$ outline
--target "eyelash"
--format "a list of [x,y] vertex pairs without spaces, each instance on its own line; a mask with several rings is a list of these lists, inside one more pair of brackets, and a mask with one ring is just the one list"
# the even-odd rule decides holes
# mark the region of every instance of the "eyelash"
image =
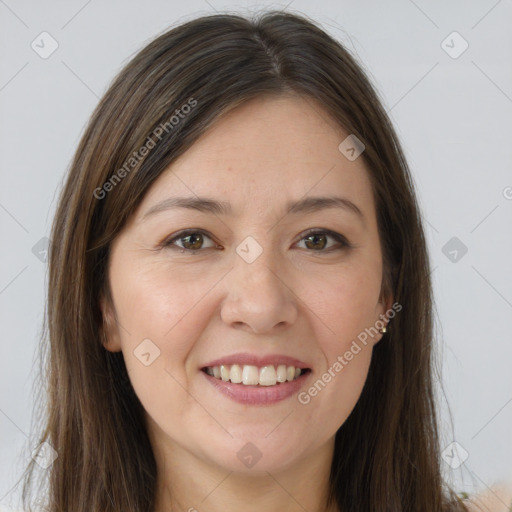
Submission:
[[[339,245],[338,247],[332,246],[327,249],[315,250],[309,249],[310,252],[323,253],[329,253],[333,251],[346,249],[353,247],[345,238],[344,236],[331,230],[312,228],[304,233],[300,239],[299,242],[310,236],[319,234],[328,236],[334,239]],[[215,243],[212,237],[208,233],[201,229],[194,229],[190,228],[179,232],[171,238],[166,239],[160,246],[174,250],[178,250],[183,253],[186,252],[194,254],[203,250],[219,248],[219,246],[215,247],[210,247],[198,249],[190,249],[174,245],[175,241],[182,239],[189,235],[196,234],[200,234],[209,238]]]

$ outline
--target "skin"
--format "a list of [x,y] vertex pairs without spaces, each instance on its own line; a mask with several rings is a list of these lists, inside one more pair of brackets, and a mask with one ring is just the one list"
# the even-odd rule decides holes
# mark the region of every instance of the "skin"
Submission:
[[472,498],[467,502],[469,511],[472,512],[480,512],[484,511],[491,512],[507,512],[512,510],[512,480],[509,480],[508,483],[498,483],[489,488],[484,490],[478,495]]
[[[219,119],[216,124],[158,178],[113,244],[109,264],[109,280],[113,302],[100,301],[107,323],[108,351],[122,351],[133,386],[146,412],[147,426],[158,467],[157,512],[173,510],[320,511],[327,492],[336,432],[356,405],[366,379],[374,345],[383,337],[377,333],[334,378],[305,406],[294,396],[272,405],[241,405],[218,393],[199,369],[216,358],[239,352],[288,355],[306,362],[312,370],[302,389],[306,390],[344,354],[361,331],[373,325],[391,306],[392,300],[381,295],[383,264],[370,180],[362,158],[350,162],[337,147],[348,136],[315,101],[291,95],[253,99]],[[166,209],[144,217],[160,201],[176,196],[207,197],[231,202],[232,215],[206,213],[183,208]],[[365,219],[345,209],[335,208],[285,215],[285,203],[307,197],[340,195],[357,204]],[[181,252],[189,239],[180,238],[167,248],[161,243],[187,227],[209,232],[194,254]],[[161,354],[147,367],[133,353],[143,339],[151,339]],[[234,250],[248,236],[252,236],[264,251],[250,264]],[[247,442],[252,442],[263,456],[251,469],[242,464],[236,454]],[[303,233],[310,228],[326,229],[342,234],[353,247],[346,248],[329,236],[313,241]]]

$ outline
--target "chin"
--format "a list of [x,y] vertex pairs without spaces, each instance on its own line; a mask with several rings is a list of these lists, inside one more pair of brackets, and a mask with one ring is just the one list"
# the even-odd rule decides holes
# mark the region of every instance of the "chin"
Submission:
[[[302,455],[305,447],[304,442],[304,437],[296,436],[296,432],[291,436],[286,430],[278,434],[275,422],[271,428],[249,429],[245,432],[243,428],[238,429],[237,433],[230,431],[234,438],[227,443],[217,443],[213,441],[205,450],[205,454],[211,461],[229,471],[250,475],[263,476],[269,473],[276,473],[293,466]],[[277,432],[271,433],[274,428]],[[212,451],[213,447],[217,449]]]

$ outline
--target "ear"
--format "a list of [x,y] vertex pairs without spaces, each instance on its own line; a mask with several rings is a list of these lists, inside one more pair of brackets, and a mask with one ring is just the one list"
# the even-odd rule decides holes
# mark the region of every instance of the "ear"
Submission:
[[[394,298],[391,296],[388,296],[384,297],[379,301],[382,306],[383,309],[382,314],[385,315],[387,311],[391,309],[394,302]],[[386,322],[389,322],[389,319],[387,319]]]
[[103,346],[107,350],[111,352],[117,352],[121,351],[121,345],[118,325],[113,305],[110,300],[105,297],[104,293],[101,293],[100,298],[100,307],[103,319],[103,323],[100,327],[100,334]]

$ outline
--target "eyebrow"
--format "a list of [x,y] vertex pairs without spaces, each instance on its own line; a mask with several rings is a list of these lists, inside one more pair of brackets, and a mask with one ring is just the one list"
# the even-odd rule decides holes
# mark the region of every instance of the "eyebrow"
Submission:
[[[163,200],[151,207],[143,216],[143,220],[150,216],[160,212],[175,208],[185,208],[207,213],[211,213],[221,215],[228,215],[232,214],[232,209],[229,202],[203,197],[174,197]],[[339,208],[353,213],[364,222],[364,215],[358,206],[347,198],[335,196],[327,196],[325,197],[307,197],[294,202],[287,203],[286,208],[286,214],[310,213],[329,208]]]

